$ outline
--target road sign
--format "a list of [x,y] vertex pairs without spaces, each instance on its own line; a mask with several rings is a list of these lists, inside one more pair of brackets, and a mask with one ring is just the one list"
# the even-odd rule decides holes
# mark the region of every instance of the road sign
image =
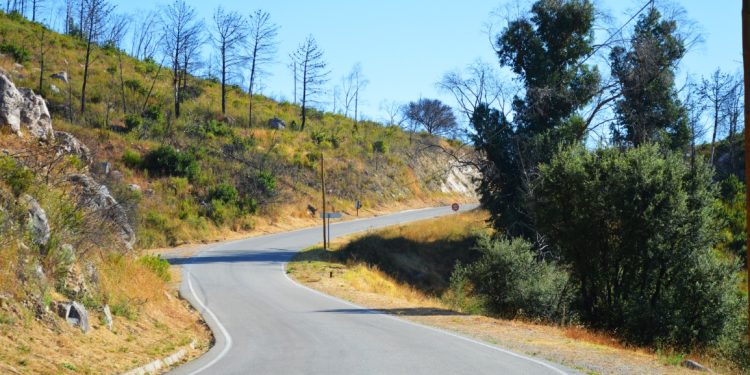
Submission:
[[355,206],[357,209],[362,208],[362,204],[360,200],[358,200],[355,202]]
[[342,213],[338,212],[333,212],[331,213],[325,213],[325,217],[321,212],[320,217],[323,218],[329,218],[327,219],[336,218],[340,218],[342,217]]
[[453,203],[451,207],[453,211],[458,211],[459,209],[460,208],[458,203]]

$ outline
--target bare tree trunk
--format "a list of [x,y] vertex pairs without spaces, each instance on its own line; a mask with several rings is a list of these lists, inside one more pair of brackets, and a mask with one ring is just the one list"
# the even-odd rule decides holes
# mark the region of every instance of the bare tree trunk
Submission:
[[[743,53],[744,83],[744,98],[746,104],[747,102],[750,90],[750,64],[750,0],[743,0],[742,5],[742,37]],[[745,128],[744,133],[745,163],[745,174],[746,182],[750,172],[750,150],[747,149],[750,142],[750,132],[747,125],[750,120],[750,108],[745,104],[744,109]],[[750,236],[747,236],[746,248],[747,254],[746,258],[747,260],[746,267],[750,270]],[[750,194],[746,194],[746,210],[750,211]],[[746,228],[750,228],[750,215],[747,215]],[[750,323],[748,326],[748,339],[750,343]],[[748,312],[750,315],[750,298],[748,301]],[[750,291],[750,278],[747,278],[748,287]]]
[[221,50],[222,67],[221,68],[221,110],[222,114],[226,115],[226,45],[222,45]]
[[118,55],[119,71],[120,89],[121,93],[122,109],[124,114],[127,114],[127,106],[126,99],[124,82],[123,73],[123,65],[122,54],[118,49],[117,57]]
[[92,34],[93,33],[89,32],[89,36],[87,39],[87,45],[85,59],[83,81],[82,85],[81,100],[81,104],[80,106],[82,115],[85,111],[85,101],[87,81],[88,72],[90,59],[90,55],[92,40]]
[[714,122],[711,142],[710,163],[712,165],[714,164],[715,148],[715,142],[717,134],[717,131],[719,123],[719,106],[720,102],[718,100],[714,104]]

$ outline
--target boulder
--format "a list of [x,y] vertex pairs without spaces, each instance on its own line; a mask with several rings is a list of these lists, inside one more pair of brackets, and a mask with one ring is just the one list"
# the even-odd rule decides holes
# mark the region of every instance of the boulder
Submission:
[[27,130],[34,138],[45,141],[50,141],[54,139],[54,135],[51,122],[51,117],[45,102],[41,96],[37,95],[30,89],[17,89],[13,83],[4,73],[0,72],[0,126],[10,126],[10,131],[22,137],[22,130]]
[[79,141],[76,137],[69,133],[61,131],[55,131],[54,133],[57,147],[59,153],[62,153],[75,155],[82,161],[87,164],[91,163],[92,159],[90,151],[86,145]]
[[129,190],[133,192],[141,192],[141,187],[137,184],[129,184],[128,187]]
[[126,213],[124,209],[111,195],[106,186],[100,184],[90,177],[82,174],[74,174],[66,177],[68,181],[79,187],[79,204],[94,211],[103,218],[111,222],[117,232],[118,237],[129,251],[131,250],[136,240],[135,232],[130,224]]
[[35,244],[44,246],[48,243],[51,233],[48,220],[45,212],[34,198],[26,194],[21,199],[27,206],[29,217],[29,225],[32,235],[32,240]]
[[58,79],[66,83],[70,82],[69,81],[67,72],[63,71],[60,71],[62,72],[55,73],[50,76],[52,78]]
[[77,302],[65,302],[57,305],[57,311],[58,315],[65,319],[71,325],[80,327],[83,332],[87,333],[90,329],[87,311],[83,305]]
[[36,95],[31,89],[23,88],[19,90],[24,98],[24,104],[21,110],[21,125],[35,138],[45,141],[49,141],[54,140],[54,132],[52,128],[51,116],[44,100],[40,95]]
[[112,165],[110,162],[104,161],[106,162],[101,162],[96,164],[93,169],[95,173],[107,176],[108,175],[109,175],[112,170]]
[[268,127],[279,130],[285,129],[286,125],[284,121],[278,118],[273,118],[268,121]]
[[104,305],[103,310],[102,308],[103,317],[103,321],[106,326],[108,330],[112,331],[113,329],[113,319],[111,311],[108,305]]
[[20,125],[21,127],[21,114],[20,114],[24,99],[21,93],[16,88],[12,81],[4,74],[0,73],[0,125],[5,126],[9,126],[11,131],[19,135],[21,134]]

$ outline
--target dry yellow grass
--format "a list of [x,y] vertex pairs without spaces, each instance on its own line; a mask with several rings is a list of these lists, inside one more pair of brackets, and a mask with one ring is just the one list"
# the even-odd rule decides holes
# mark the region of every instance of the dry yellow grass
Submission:
[[[453,331],[522,353],[543,358],[591,374],[691,374],[691,370],[671,365],[665,359],[649,349],[629,347],[608,335],[577,326],[562,327],[518,320],[499,319],[485,316],[464,314],[451,311],[451,307],[439,299],[425,294],[409,285],[398,282],[377,268],[354,262],[343,264],[331,261],[331,257],[314,249],[306,253],[302,253],[287,266],[288,273],[296,280],[315,289],[353,302],[369,308],[379,309],[413,321]],[[381,237],[390,238],[402,236],[414,241],[431,242],[448,237],[466,235],[467,231],[483,229],[487,214],[481,211],[473,212],[384,229],[377,232]],[[355,235],[335,241],[331,246],[335,251],[359,237]]]
[[[47,374],[70,373],[99,374],[123,372],[171,354],[195,340],[198,346],[190,352],[188,358],[192,358],[204,352],[210,346],[211,336],[198,313],[192,310],[187,303],[179,298],[175,287],[178,280],[169,285],[131,256],[117,257],[109,256],[97,263],[100,287],[115,314],[113,331],[109,331],[103,323],[101,311],[89,311],[89,319],[92,329],[86,334],[76,327],[72,327],[51,312],[40,320],[22,306],[6,301],[0,309],[0,373],[17,374]],[[53,293],[48,298],[52,300],[66,300],[63,296]]]

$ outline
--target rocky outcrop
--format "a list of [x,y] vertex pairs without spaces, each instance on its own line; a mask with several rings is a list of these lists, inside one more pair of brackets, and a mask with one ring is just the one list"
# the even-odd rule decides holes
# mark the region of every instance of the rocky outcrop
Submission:
[[65,319],[71,325],[80,327],[83,332],[86,333],[90,330],[90,326],[87,311],[83,305],[77,302],[64,302],[56,305],[56,309],[59,316]]
[[100,184],[90,177],[82,174],[75,174],[67,176],[67,180],[75,185],[79,188],[79,204],[84,207],[94,211],[104,219],[112,223],[115,228],[118,237],[129,251],[131,251],[136,239],[135,232],[130,224],[126,213],[122,206],[112,197],[106,186]]
[[48,242],[50,238],[51,232],[48,219],[44,210],[34,198],[28,195],[24,195],[21,199],[27,206],[29,217],[29,226],[32,236],[32,240],[35,244],[45,246]]
[[13,82],[4,74],[0,71],[0,126],[10,126],[10,131],[22,137],[25,130],[33,137],[43,141],[53,141],[54,135],[51,123],[51,116],[44,100],[41,96],[37,95],[30,89],[17,89]]
[[113,331],[113,318],[109,305],[105,304],[102,310],[103,318],[103,322],[109,331]]
[[71,134],[63,131],[55,131],[54,133],[57,147],[60,153],[76,155],[80,160],[89,165],[92,161],[91,153],[88,147]]

